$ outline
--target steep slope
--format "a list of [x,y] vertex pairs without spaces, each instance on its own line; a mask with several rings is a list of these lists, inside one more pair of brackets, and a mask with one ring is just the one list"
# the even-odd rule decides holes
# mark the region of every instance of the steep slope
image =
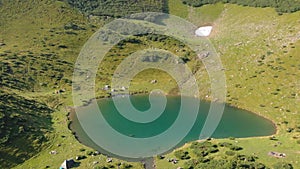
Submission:
[[50,109],[44,104],[33,100],[29,100],[23,97],[17,95],[13,93],[7,93],[0,90],[0,139],[0,147],[1,145],[0,153],[0,157],[1,168],[7,168],[13,165],[24,162],[27,159],[31,157],[41,150],[45,146],[47,142],[47,135],[52,131],[51,120],[51,114],[52,110]]
[[135,13],[146,12],[168,12],[168,9],[167,4],[165,0],[125,0],[73,0],[66,0],[66,2],[88,15],[102,16],[109,17],[119,17],[124,16]]
[[15,2],[3,0],[0,7],[1,14],[0,19],[0,98],[0,136],[1,140],[0,147],[0,168],[9,168],[23,162],[36,154],[49,145],[47,141],[53,137],[52,118],[52,112],[56,110],[63,102],[63,96],[54,95],[55,90],[67,90],[71,83],[71,78],[73,65],[72,63],[76,57],[79,49],[76,50],[77,46],[82,46],[78,40],[82,37],[88,37],[91,33],[87,36],[83,33],[82,36],[75,36],[80,32],[90,32],[85,29],[75,29],[79,27],[74,22],[82,23],[85,18],[81,15],[73,11],[64,3],[56,1],[21,1]]

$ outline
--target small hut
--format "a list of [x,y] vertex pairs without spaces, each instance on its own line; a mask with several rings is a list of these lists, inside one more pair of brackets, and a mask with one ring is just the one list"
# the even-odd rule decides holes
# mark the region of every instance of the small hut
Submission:
[[70,160],[66,160],[61,164],[60,169],[69,169],[74,166],[75,162],[73,159],[68,159]]

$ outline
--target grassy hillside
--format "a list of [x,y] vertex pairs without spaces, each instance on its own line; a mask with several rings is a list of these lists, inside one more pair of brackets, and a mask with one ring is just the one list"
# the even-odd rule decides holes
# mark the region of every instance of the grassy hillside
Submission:
[[[19,1],[18,3],[2,0],[0,9],[1,13],[0,20],[1,39],[0,56],[1,73],[0,71],[1,113],[1,168],[18,165],[38,153],[50,144],[54,136],[53,123],[54,120],[52,114],[63,102],[63,96],[54,95],[54,90],[67,89],[70,85],[73,64],[69,62],[74,60],[76,45],[73,43],[79,40],[74,34],[82,30],[65,29],[64,26],[72,22],[78,22],[82,21],[84,17],[66,8],[65,4],[60,2],[46,1],[42,2],[38,1]],[[72,50],[68,49],[72,45]]]
[[214,4],[218,2],[228,3],[242,5],[242,6],[259,7],[263,8],[270,7],[275,8],[276,10],[279,14],[286,13],[290,13],[295,12],[300,10],[300,4],[298,0],[278,0],[274,1],[264,0],[253,0],[249,1],[245,0],[182,0],[183,3],[186,4],[196,7],[199,7],[208,4]]
[[0,90],[0,98],[1,96],[0,105],[0,139],[0,144],[1,148],[0,153],[0,159],[1,167],[8,167],[12,164],[21,163],[41,150],[47,143],[47,137],[52,130],[51,116],[52,110],[47,107],[46,105],[33,100],[29,100],[23,97],[18,96],[14,93],[7,93]]
[[[88,168],[93,161],[98,160],[100,156],[91,156],[92,150],[78,143],[68,128],[67,113],[65,107],[71,104],[71,82],[73,69],[73,65],[82,46],[102,22],[101,20],[88,19],[82,14],[63,2],[50,0],[46,1],[37,1],[33,0],[13,2],[8,0],[2,0],[0,8],[1,15],[0,18],[0,87],[1,100],[0,105],[0,122],[1,126],[0,131],[1,139],[0,150],[0,168],[10,168],[19,164],[32,157],[34,157],[32,161],[27,162],[19,168],[42,168],[49,167],[58,168],[61,163],[66,159],[80,155],[89,157],[81,161],[81,167]],[[50,155],[49,151],[56,151],[57,155]],[[130,165],[139,168],[139,164],[131,163]],[[101,156],[104,162],[107,157]],[[116,166],[119,161],[115,161]]]
[[[191,67],[193,72],[196,72],[204,68],[203,64],[196,58],[192,50],[187,46],[181,42],[175,39],[166,36],[153,34],[142,36],[135,36],[129,39],[120,42],[120,43],[110,50],[99,65],[99,68],[96,79],[96,86],[98,86],[96,93],[98,97],[105,96],[109,96],[110,91],[105,91],[101,89],[106,85],[111,83],[111,79],[118,65],[120,65],[123,60],[131,54],[135,52],[140,50],[153,49],[162,49],[170,51],[178,56],[182,59],[185,60],[187,65]],[[129,89],[130,93],[147,93],[153,90],[158,88],[162,90],[166,93],[178,94],[177,85],[174,79],[164,71],[160,70],[151,69],[147,69],[140,73],[131,81],[131,85]],[[149,83],[156,78],[157,83],[153,84]],[[205,74],[207,79],[209,77]],[[194,66],[198,64],[198,67]]]
[[[179,0],[157,1],[143,1],[140,6],[134,6],[129,2],[124,11],[115,12],[125,1],[114,1],[118,4],[112,8],[102,9],[104,1],[89,1],[90,5],[77,4],[73,1],[59,1],[49,0],[41,1],[33,0],[12,2],[8,0],[2,0],[0,7],[0,99],[0,133],[1,139],[0,150],[0,168],[8,168],[19,165],[15,168],[57,168],[66,159],[85,155],[85,159],[77,160],[81,165],[77,168],[112,167],[105,162],[106,157],[102,155],[93,155],[95,151],[78,143],[68,128],[67,112],[66,108],[72,105],[71,84],[73,65],[81,48],[88,38],[102,25],[106,22],[106,17],[87,17],[88,14],[118,17],[133,12],[144,10],[141,5],[153,4],[148,10],[167,10],[172,14],[185,18],[198,26],[211,24],[214,28],[210,40],[216,47],[221,56],[225,69],[228,90],[227,103],[257,113],[274,121],[278,128],[278,133],[275,137],[275,141],[268,138],[252,138],[232,140],[227,139],[219,140],[213,140],[212,143],[228,142],[244,148],[234,154],[249,156],[256,155],[255,163],[262,163],[271,168],[279,162],[291,163],[295,168],[300,168],[300,154],[298,149],[300,137],[299,93],[300,89],[299,81],[300,69],[299,57],[300,53],[300,13],[278,15],[274,9],[268,8],[264,9],[217,3],[213,5],[206,5],[198,8],[185,5]],[[129,40],[121,43],[111,50],[106,57],[106,61],[102,63],[97,82],[97,93],[100,98],[109,94],[100,89],[106,84],[110,82],[112,72],[121,61],[133,51],[150,47],[167,49],[190,59],[187,63],[194,71],[199,81],[202,98],[210,94],[204,68],[201,64],[196,62],[192,53],[188,54],[189,49],[173,39],[153,35],[134,37],[135,41]],[[148,70],[135,77],[132,83],[131,92],[147,92],[154,88],[160,88],[169,93],[176,93],[176,85],[171,77],[165,73],[155,70]],[[175,165],[157,158],[157,168],[167,168],[182,167],[187,160],[180,160],[179,164]],[[230,160],[235,157],[227,157],[225,153],[228,149],[219,147],[219,153],[208,155],[212,162],[214,157]],[[283,159],[277,159],[266,155],[270,151],[276,151],[286,153],[287,157]],[[143,168],[139,163],[125,163],[120,167]],[[115,159],[112,165],[116,168],[123,161]],[[154,86],[148,82],[156,78],[159,82]],[[175,157],[175,152],[167,155],[167,157]],[[186,148],[192,155],[193,150]],[[54,150],[57,154],[48,154]],[[113,6],[112,1],[105,1]]]
[[121,0],[66,0],[67,3],[78,9],[87,15],[92,15],[104,17],[119,17],[124,16],[135,13],[148,12],[168,12],[168,8],[167,4],[165,0],[125,0],[127,1]]
[[[254,138],[238,139],[231,142],[244,148],[239,154],[251,155],[255,154],[258,158],[256,161],[260,162],[271,168],[278,162],[284,162],[292,164],[294,168],[299,168],[299,161],[300,155],[298,150],[300,137],[299,124],[300,120],[299,109],[299,82],[300,64],[299,60],[300,44],[300,34],[299,19],[300,13],[286,14],[279,17],[274,9],[263,9],[226,4],[221,13],[215,12],[219,17],[211,22],[214,28],[212,35],[210,37],[211,42],[215,45],[221,56],[226,75],[227,87],[227,102],[234,106],[249,110],[273,120],[277,127],[278,131],[274,140],[268,137],[262,138]],[[186,18],[197,24],[199,23],[194,21],[199,18],[190,17],[192,11],[212,8],[217,9],[212,5],[207,5],[199,8],[189,7],[188,13]],[[182,167],[187,160],[183,160],[177,165],[173,165],[163,160],[157,160],[158,168],[165,166],[167,168]],[[277,159],[267,155],[269,151],[274,151],[286,153],[287,157],[283,159]],[[176,8],[185,8],[184,5],[169,3],[170,10]],[[229,139],[214,140],[215,144]],[[174,152],[167,156],[174,158]]]

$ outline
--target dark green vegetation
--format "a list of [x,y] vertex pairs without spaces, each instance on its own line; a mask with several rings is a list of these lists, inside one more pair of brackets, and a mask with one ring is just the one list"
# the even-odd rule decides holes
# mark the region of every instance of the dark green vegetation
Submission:
[[227,3],[236,4],[244,6],[257,7],[263,7],[261,8],[270,7],[275,8],[278,13],[280,14],[284,13],[288,13],[295,12],[300,10],[300,1],[298,0],[183,0],[181,1],[185,4],[191,5],[189,6],[199,7],[203,5],[210,4],[214,4],[220,2]]
[[148,12],[168,12],[167,1],[165,0],[66,0],[68,3],[81,11],[88,15],[102,16],[107,17],[119,17],[124,16],[135,13]]
[[[169,165],[175,167],[179,166],[184,169],[198,169],[217,168],[232,169],[236,168],[249,169],[266,169],[270,168],[277,169],[293,169],[292,164],[284,162],[279,162],[269,166],[263,163],[259,162],[259,157],[254,154],[250,155],[246,155],[242,153],[243,147],[238,146],[237,143],[212,141],[207,140],[207,141],[198,142],[194,142],[190,144],[183,149],[181,149],[174,151],[173,155],[161,156],[157,157],[157,163],[164,163],[166,168],[169,168]],[[174,160],[176,161],[174,164]]]
[[1,168],[8,167],[15,163],[21,163],[38,152],[43,148],[43,145],[47,143],[47,137],[48,133],[52,131],[51,114],[52,110],[42,103],[32,100],[27,99],[18,95],[14,93],[7,93],[3,91],[0,91],[0,148],[0,157]]
[[[34,53],[30,51],[25,51],[14,53],[11,51],[5,51],[1,54],[0,67],[1,65],[0,80],[0,86],[4,88],[8,88],[17,90],[22,91],[32,91],[30,92],[40,91],[42,88],[53,87],[61,85],[71,85],[71,80],[65,75],[71,75],[72,71],[73,64],[67,61],[60,59],[57,53],[50,51],[46,51],[39,53]],[[48,37],[44,37],[44,38],[41,42],[45,47],[50,46],[56,46],[48,41]],[[59,44],[57,48],[67,48],[67,46]],[[35,43],[38,43],[38,40],[34,40]]]
[[0,7],[1,14],[0,19],[0,108],[0,168],[10,168],[36,155],[50,145],[51,141],[55,136],[53,129],[53,123],[58,119],[53,119],[53,112],[58,111],[65,100],[68,89],[70,87],[74,61],[80,48],[83,43],[79,39],[84,40],[93,32],[92,27],[82,22],[82,17],[68,8],[66,4],[59,2],[47,1],[23,1],[15,2],[3,0]]

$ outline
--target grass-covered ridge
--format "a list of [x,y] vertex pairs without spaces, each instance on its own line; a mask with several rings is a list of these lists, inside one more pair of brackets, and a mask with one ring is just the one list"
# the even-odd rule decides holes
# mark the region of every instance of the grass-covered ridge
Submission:
[[135,13],[148,12],[168,12],[168,8],[166,2],[168,1],[164,0],[125,0],[73,0],[66,0],[69,4],[83,12],[88,15],[102,16],[115,17],[127,16],[127,15]]
[[270,7],[275,8],[277,12],[281,14],[284,13],[288,13],[295,12],[300,10],[300,1],[298,0],[253,0],[182,0],[183,3],[186,4],[196,7],[199,7],[208,4],[214,4],[220,2],[227,3],[236,4],[244,6],[257,7],[263,7],[261,8]]

